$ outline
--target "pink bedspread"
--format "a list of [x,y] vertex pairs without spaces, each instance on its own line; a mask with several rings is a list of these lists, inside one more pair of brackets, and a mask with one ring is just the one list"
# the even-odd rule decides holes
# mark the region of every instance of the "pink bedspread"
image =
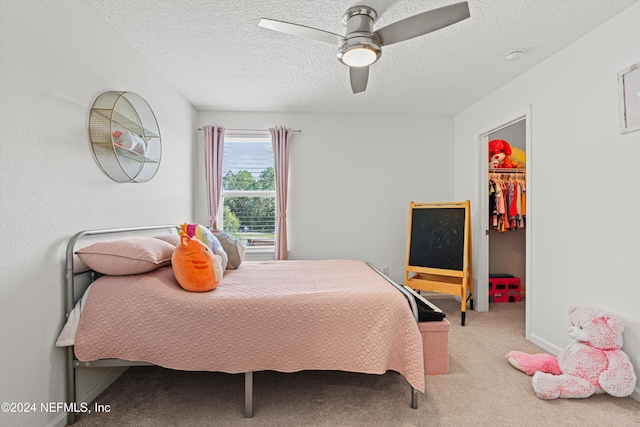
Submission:
[[84,307],[76,337],[75,354],[82,361],[112,358],[147,362],[178,370],[217,371],[231,373],[268,370],[291,372],[303,370],[337,370],[375,374],[392,370],[403,374],[414,388],[424,392],[424,378],[421,334],[403,295],[362,261],[324,260],[320,261],[246,261],[237,270],[227,270],[223,279],[212,292],[190,293],[179,287],[169,266],[143,275],[102,277],[93,284]]

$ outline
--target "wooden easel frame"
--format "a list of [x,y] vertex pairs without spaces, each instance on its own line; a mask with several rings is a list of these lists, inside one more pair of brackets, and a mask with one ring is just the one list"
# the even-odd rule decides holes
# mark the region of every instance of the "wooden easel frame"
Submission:
[[[470,201],[460,202],[416,203],[411,200],[410,205],[406,263],[404,284],[412,289],[461,296],[461,325],[465,325],[467,299],[472,310],[473,308],[472,251],[471,234]],[[453,270],[410,265],[410,260],[413,214],[414,209],[442,209],[445,208],[465,208],[465,219],[462,270]]]

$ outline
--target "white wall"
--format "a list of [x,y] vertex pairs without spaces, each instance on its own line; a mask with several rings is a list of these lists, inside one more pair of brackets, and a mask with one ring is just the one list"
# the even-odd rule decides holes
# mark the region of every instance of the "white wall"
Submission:
[[[640,377],[640,281],[637,273],[640,226],[637,213],[640,209],[637,187],[640,182],[640,171],[636,159],[640,158],[640,131],[622,136],[619,131],[617,72],[639,61],[640,19],[640,4],[636,4],[533,69],[459,114],[455,118],[455,194],[457,199],[470,198],[479,206],[477,178],[481,173],[477,153],[478,135],[490,130],[532,106],[532,150],[526,154],[529,172],[527,211],[527,223],[532,229],[532,271],[526,298],[532,298],[531,337],[548,350],[556,353],[570,341],[566,333],[567,310],[570,305],[596,306],[619,315],[625,323],[624,349],[635,365],[636,372]],[[478,223],[474,230],[485,230]]]
[[[303,131],[293,135],[290,164],[290,185],[288,211],[287,210],[289,259],[325,259],[330,258],[359,259],[390,268],[390,276],[398,282],[402,282],[406,258],[409,206],[409,201],[450,201],[453,193],[453,117],[438,117],[383,115],[279,113],[243,113],[206,111],[198,114],[198,125],[216,124],[229,128],[266,128],[282,125]],[[207,215],[204,189],[202,184],[196,191],[196,220],[206,222]],[[198,167],[199,182],[204,182],[204,167],[201,161]],[[198,143],[198,151],[203,152],[201,132]]]
[[[1,94],[0,155],[0,212],[3,235],[0,241],[0,402],[36,402],[39,410],[34,414],[0,414],[0,425],[32,426],[61,421],[60,414],[39,413],[40,402],[64,402],[64,351],[53,346],[63,320],[63,260],[67,241],[75,232],[86,229],[173,223],[191,219],[193,211],[193,147],[196,137],[194,108],[114,32],[103,19],[81,0],[50,1],[2,0],[0,12],[0,90]],[[151,181],[141,184],[118,184],[104,175],[92,157],[87,128],[89,110],[96,96],[107,89],[133,91],[144,97],[155,112],[163,139],[163,158],[158,173]]]

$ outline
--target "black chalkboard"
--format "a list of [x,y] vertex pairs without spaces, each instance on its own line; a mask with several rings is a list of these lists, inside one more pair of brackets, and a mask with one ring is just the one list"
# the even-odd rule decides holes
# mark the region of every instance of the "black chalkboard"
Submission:
[[436,206],[422,207],[413,206],[411,216],[410,244],[408,262],[408,266],[462,271],[464,266],[465,244],[465,227],[467,210],[463,207],[440,207]]
[[461,297],[461,325],[465,325],[466,306],[469,300],[473,310],[473,281],[471,268],[472,260],[470,201],[462,202],[420,203],[410,202],[408,243],[404,285],[412,289],[423,291],[449,294]]

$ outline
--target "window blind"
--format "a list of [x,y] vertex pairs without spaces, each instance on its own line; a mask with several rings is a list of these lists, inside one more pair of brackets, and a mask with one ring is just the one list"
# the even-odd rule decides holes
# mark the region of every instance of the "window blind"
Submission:
[[222,169],[223,173],[222,196],[223,208],[220,213],[219,223],[223,229],[235,235],[246,247],[269,246],[274,246],[275,234],[275,184],[274,161],[271,139],[270,135],[233,135],[225,136]]

